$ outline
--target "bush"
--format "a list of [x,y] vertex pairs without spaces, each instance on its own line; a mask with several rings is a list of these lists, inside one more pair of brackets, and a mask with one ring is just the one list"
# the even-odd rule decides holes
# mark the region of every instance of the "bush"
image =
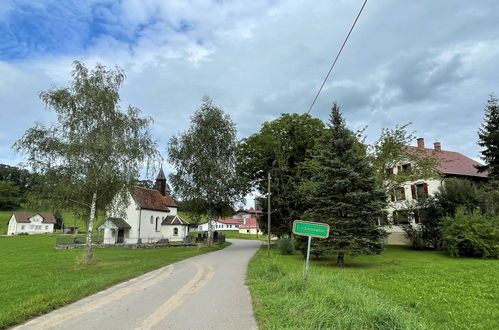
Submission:
[[279,250],[281,255],[289,255],[293,253],[294,249],[294,241],[289,238],[283,238],[278,241],[278,248]]
[[499,217],[488,216],[483,214],[478,210],[466,214],[465,207],[459,207],[454,217],[448,217],[444,219],[442,230],[447,249],[451,256],[459,257],[460,256],[472,256],[486,258],[495,258],[499,257]]

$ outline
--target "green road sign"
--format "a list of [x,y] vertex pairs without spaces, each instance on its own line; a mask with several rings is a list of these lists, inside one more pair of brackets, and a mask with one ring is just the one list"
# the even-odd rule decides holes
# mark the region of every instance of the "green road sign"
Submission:
[[293,233],[297,235],[322,238],[327,238],[329,235],[329,226],[328,224],[298,220],[293,221]]

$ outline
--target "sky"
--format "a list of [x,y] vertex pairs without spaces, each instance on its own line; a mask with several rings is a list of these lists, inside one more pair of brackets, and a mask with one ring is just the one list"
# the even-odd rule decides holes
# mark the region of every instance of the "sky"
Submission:
[[[263,122],[272,120],[287,112],[306,113],[363,1],[359,0],[258,0],[248,1],[202,0],[180,1],[150,0],[1,0],[0,8],[0,164],[19,165],[26,157],[12,150],[11,146],[35,121],[49,125],[55,121],[55,115],[43,106],[38,94],[50,88],[68,86],[73,60],[81,60],[90,68],[97,63],[124,68],[127,77],[121,92],[122,108],[132,104],[154,119],[151,131],[162,153],[166,173],[172,170],[167,161],[166,147],[170,137],[188,129],[191,115],[200,106],[203,95],[209,95],[215,104],[231,115],[237,126],[239,138],[243,138],[258,131]],[[499,0],[421,0],[417,1],[371,0],[367,4],[345,48],[311,114],[326,121],[333,101],[338,103],[350,128],[355,130],[365,128],[366,142],[375,142],[383,128],[412,123],[410,128],[432,148],[434,141],[440,141],[444,150],[458,151],[478,161],[480,148],[477,144],[477,131],[483,120],[485,103],[490,93],[499,93]]]

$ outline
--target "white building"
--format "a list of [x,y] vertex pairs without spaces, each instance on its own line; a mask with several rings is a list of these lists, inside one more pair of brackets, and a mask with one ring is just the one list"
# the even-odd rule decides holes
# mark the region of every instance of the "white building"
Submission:
[[[388,216],[379,220],[379,224],[383,226],[389,235],[386,241],[387,244],[397,244],[401,245],[408,244],[405,234],[401,226],[397,225],[397,221],[408,221],[411,225],[416,226],[420,223],[421,214],[417,210],[414,212],[408,211],[408,207],[414,204],[418,199],[434,195],[444,183],[443,179],[427,179],[411,182],[407,182],[390,192],[390,201],[388,209]],[[436,170],[443,178],[458,178],[467,179],[475,181],[483,181],[487,179],[487,173],[479,173],[474,165],[482,165],[477,162],[457,152],[442,150],[440,142],[435,142],[433,149],[425,147],[424,138],[417,138],[417,147],[410,146],[406,146],[408,152],[422,152],[429,156],[434,156],[438,158],[439,164]],[[406,170],[410,170],[413,164],[408,163],[401,164],[389,170],[391,175],[396,175],[401,172]]]
[[161,168],[156,181],[155,189],[151,189],[135,186],[130,195],[130,202],[123,217],[117,214],[108,214],[108,218],[105,221],[98,229],[104,231],[104,244],[127,243],[132,244],[140,242],[145,243],[152,243],[167,239],[170,241],[182,241],[188,234],[188,230],[189,224],[177,215],[177,205],[170,195],[166,193],[166,179]]
[[[216,220],[212,220],[212,229],[213,231],[222,230],[237,231],[239,230],[239,226],[245,222],[241,219],[220,219]],[[200,231],[208,231],[208,222],[198,224],[197,230]]]
[[252,210],[240,209],[233,214],[233,218],[235,219],[254,218],[258,218],[264,213],[260,210]]
[[11,215],[8,225],[7,235],[14,235],[22,233],[32,234],[36,234],[51,233],[54,231],[54,225],[56,222],[54,215],[49,213],[35,213],[15,212]]

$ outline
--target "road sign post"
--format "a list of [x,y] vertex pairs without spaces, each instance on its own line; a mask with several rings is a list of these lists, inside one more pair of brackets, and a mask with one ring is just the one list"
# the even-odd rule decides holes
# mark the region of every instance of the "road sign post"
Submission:
[[295,235],[308,236],[308,243],[306,259],[306,264],[304,276],[304,280],[307,280],[308,276],[309,263],[311,244],[312,237],[323,238],[327,238],[329,235],[329,226],[328,224],[298,220],[293,221],[293,232]]

